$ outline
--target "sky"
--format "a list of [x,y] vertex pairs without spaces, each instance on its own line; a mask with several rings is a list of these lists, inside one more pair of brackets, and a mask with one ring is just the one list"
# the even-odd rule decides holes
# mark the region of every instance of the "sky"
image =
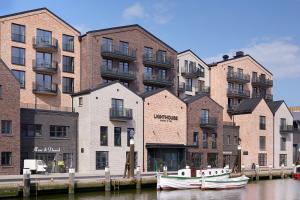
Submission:
[[0,15],[8,14],[31,9],[46,7],[76,28],[83,34],[87,31],[91,30],[131,24],[139,24],[175,49],[179,52],[188,49],[193,50],[197,55],[208,63],[215,61],[219,61],[224,54],[232,55],[236,51],[241,50],[252,56],[273,73],[274,83],[273,92],[274,100],[285,100],[289,106],[300,106],[300,0],[193,0],[178,1],[174,0],[151,0],[145,1],[127,0],[75,0],[0,0]]

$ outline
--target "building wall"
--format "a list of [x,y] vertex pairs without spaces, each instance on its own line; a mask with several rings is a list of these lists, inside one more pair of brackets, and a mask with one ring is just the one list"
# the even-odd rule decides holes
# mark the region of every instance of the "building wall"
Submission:
[[[240,142],[242,154],[241,157],[241,163],[247,169],[251,168],[253,163],[258,164],[258,153],[267,153],[267,168],[269,165],[273,165],[273,114],[264,100],[261,100],[259,104],[258,104],[253,112],[249,114],[234,115],[234,120],[236,125],[240,126],[240,133],[239,133],[241,141]],[[266,136],[266,147],[265,151],[260,151],[259,144],[259,136]],[[260,116],[266,116],[266,130],[260,130],[259,124],[259,120]],[[248,152],[248,155],[244,155],[245,152]]]
[[[69,94],[62,93],[62,77],[67,77],[74,78],[74,90],[79,92],[80,86],[80,44],[78,38],[80,34],[68,26],[52,14],[45,10],[36,11],[8,17],[0,19],[0,56],[9,67],[11,69],[25,71],[25,89],[21,89],[20,95],[21,107],[25,107],[34,108],[34,104],[38,104],[38,107],[45,109],[50,109],[50,107],[57,107],[59,108],[64,107],[71,108],[71,98]],[[52,76],[52,82],[58,84],[58,94],[54,96],[48,95],[34,94],[32,91],[33,87],[33,83],[36,79],[36,72],[32,69],[33,61],[36,57],[36,51],[33,47],[33,39],[36,35],[36,29],[41,29],[53,32],[52,33],[52,37],[58,39],[58,51],[52,54],[53,61],[58,61],[58,72]],[[13,23],[25,25],[25,43],[15,42],[11,40],[11,24]],[[25,48],[25,66],[14,65],[11,61],[11,46]],[[74,36],[74,53],[65,51],[62,50],[62,35],[64,34]],[[64,55],[74,57],[74,73],[63,72],[62,67],[62,56]]]
[[[108,151],[109,155],[108,164],[110,168],[111,174],[123,174],[126,160],[126,151],[130,151],[127,145],[127,128],[135,128],[135,133],[134,137],[135,143],[135,150],[138,155],[138,165],[143,166],[143,100],[137,95],[123,86],[119,83],[116,83],[97,90],[85,95],[73,97],[73,100],[75,111],[79,113],[79,123],[78,146],[79,172],[96,172],[100,174],[104,174],[104,170],[96,170],[96,151]],[[124,108],[131,108],[133,113],[133,119],[128,121],[122,122],[114,121],[110,120],[110,109],[112,105],[112,98],[120,99],[124,99]],[[100,126],[108,126],[108,146],[100,146]],[[114,127],[121,127],[122,131],[121,136],[121,146],[114,146]],[[79,98],[83,97],[83,105],[79,107]],[[84,153],[80,152],[83,147]]]
[[[222,62],[210,68],[211,69],[210,73],[211,79],[210,88],[211,86],[211,98],[213,99],[222,106],[224,107],[224,110],[223,115],[224,121],[232,121],[232,117],[227,113],[227,108],[228,102],[227,91],[228,85],[227,78],[228,66],[232,66],[233,68],[236,73],[238,68],[243,69],[244,74],[249,74],[250,76],[250,83],[244,84],[244,89],[250,90],[250,95],[252,95],[252,87],[251,83],[252,77],[252,72],[257,72],[258,77],[261,74],[265,74],[267,79],[272,79],[272,75],[253,60],[248,56],[244,56],[244,57],[226,61],[227,62]],[[267,90],[271,93],[271,87]]]
[[[1,88],[0,103],[0,155],[1,158],[1,152],[12,152],[12,166],[2,166],[0,161],[0,175],[11,174],[20,174],[20,108],[20,102],[19,104],[20,95],[18,83],[17,81],[2,61],[0,59],[0,84]],[[1,133],[1,120],[12,120],[12,131],[10,135],[6,135]]]
[[172,86],[171,89],[175,94],[177,84],[176,80],[177,75],[176,68],[176,52],[165,45],[141,29],[137,27],[130,27],[126,28],[123,28],[111,30],[105,30],[97,32],[87,33],[87,35],[82,38],[81,44],[81,48],[82,66],[86,66],[81,70],[81,89],[87,89],[95,86],[103,82],[103,78],[101,76],[101,67],[103,59],[101,55],[101,40],[104,38],[108,38],[113,39],[113,45],[118,46],[120,41],[127,42],[129,43],[129,48],[136,49],[136,60],[132,63],[129,64],[129,70],[135,71],[136,75],[136,80],[129,83],[129,88],[135,91],[140,93],[144,92],[143,76],[144,72],[143,56],[144,52],[144,47],[149,47],[153,48],[153,53],[156,53],[157,50],[163,50],[167,52],[167,56],[172,56],[175,66],[167,72],[174,80],[173,88]]
[[225,157],[228,156],[230,160],[228,161],[230,162],[225,164],[229,164],[229,167],[232,168],[239,163],[237,163],[238,161],[238,151],[239,135],[239,131],[240,127],[233,124],[229,125],[224,124],[223,129],[224,134],[223,135],[223,153],[224,157],[223,158],[225,163]]
[[[293,163],[293,132],[287,133],[280,133],[280,129],[281,121],[280,123],[281,118],[285,118],[286,120],[286,124],[289,125],[293,125],[293,117],[288,109],[288,108],[285,103],[282,103],[281,105],[275,114],[274,119],[274,162],[273,166],[276,168],[280,168],[279,161],[279,155],[282,154],[286,154],[287,156],[287,166],[291,167]],[[286,139],[286,149],[285,151],[281,151],[280,145],[281,141],[281,137],[287,138]]]
[[[187,145],[193,145],[193,133],[198,131],[199,144],[198,148],[189,148],[189,153],[203,153],[203,162],[202,167],[207,167],[207,153],[218,153],[218,167],[223,167],[223,108],[207,96],[194,101],[187,106]],[[210,130],[212,129],[202,128],[200,126],[200,118],[202,109],[208,109],[209,113],[209,117],[216,118],[217,120],[217,125],[216,129]],[[212,148],[212,139],[211,134],[216,132],[217,138],[217,148],[215,149]],[[203,148],[203,134],[204,132],[208,133],[208,148]]]
[[202,67],[204,67],[205,73],[204,77],[194,78],[193,79],[193,84],[192,91],[185,91],[185,92],[180,94],[181,97],[183,97],[186,95],[195,95],[196,93],[196,88],[198,85],[198,81],[201,80],[205,82],[205,86],[210,86],[210,80],[209,71],[209,67],[204,62],[197,58],[194,54],[189,51],[181,54],[178,54],[177,58],[178,60],[178,83],[185,83],[186,80],[184,76],[181,75],[182,68],[186,67],[185,66],[185,60],[196,62],[196,64],[197,68],[199,63]]
[[[165,144],[187,144],[187,124],[186,113],[187,111],[186,104],[171,93],[166,90],[157,93],[144,99],[144,145],[148,143]],[[155,114],[178,116],[178,120],[164,121],[159,120],[161,119],[154,118]],[[145,146],[144,147],[144,169],[147,169],[147,150]]]

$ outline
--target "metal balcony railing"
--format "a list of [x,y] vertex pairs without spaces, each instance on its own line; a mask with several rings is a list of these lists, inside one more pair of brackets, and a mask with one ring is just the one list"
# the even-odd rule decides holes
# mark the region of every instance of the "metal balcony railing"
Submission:
[[121,60],[132,61],[136,60],[136,50],[132,49],[128,47],[124,47],[120,45],[119,46],[115,45],[103,44],[101,47],[101,52],[102,56],[107,57],[113,58]]
[[56,73],[58,68],[58,62],[53,61],[41,60],[33,60],[32,62],[33,70],[35,71],[49,73]]
[[274,86],[273,85],[273,80],[261,77],[252,77],[252,85],[256,85],[257,86],[266,88]]
[[250,76],[249,74],[245,74],[236,72],[228,72],[227,75],[227,80],[233,82],[245,83],[249,83],[250,81]]
[[50,84],[44,83],[39,83],[33,82],[33,92],[37,94],[43,94],[56,95],[58,91],[58,85],[54,83],[48,83]]
[[174,66],[174,57],[170,56],[163,56],[156,54],[144,54],[143,59],[144,64],[152,66],[162,67],[167,68],[173,68]]
[[202,118],[201,116],[200,121],[200,127],[205,128],[216,128],[218,124],[217,123],[217,118],[209,117]]
[[250,98],[250,92],[249,90],[245,90],[244,88],[244,90],[232,89],[227,89],[227,96],[230,97],[246,98]]
[[173,84],[173,79],[168,77],[165,77],[157,75],[152,75],[144,74],[144,84],[148,84],[162,86],[172,86]]
[[201,76],[202,74],[203,76],[203,72],[201,72],[199,68],[195,67],[182,67],[181,70],[182,77],[183,76],[187,78],[196,78]]
[[129,80],[135,80],[136,78],[136,73],[134,71],[128,70],[129,71],[118,69],[120,68],[114,68],[116,67],[111,68],[106,66],[102,66],[101,69],[101,75],[102,77],[106,77],[114,79]]
[[281,125],[280,128],[280,132],[283,133],[289,133],[294,131],[294,129],[293,125]]
[[52,37],[47,37],[39,36],[35,36],[37,37],[33,37],[33,47],[36,49],[46,51],[53,52],[58,50],[58,40]]
[[110,118],[111,120],[122,121],[132,120],[132,109],[126,108],[110,108]]

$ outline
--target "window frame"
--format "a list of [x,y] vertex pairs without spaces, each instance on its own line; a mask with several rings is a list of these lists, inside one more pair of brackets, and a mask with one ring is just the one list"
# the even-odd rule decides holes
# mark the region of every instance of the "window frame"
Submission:
[[[98,170],[103,170],[107,167],[105,166],[109,166],[109,151],[96,151],[95,154],[95,169]],[[102,162],[100,158],[100,154],[103,153],[104,153],[103,156],[104,154],[106,159],[105,161],[105,165],[104,167],[102,163],[101,165]],[[99,155],[99,159],[98,157]]]
[[[12,46],[11,49],[11,64],[21,66],[25,66],[26,64],[26,49],[21,47]],[[18,51],[22,50],[24,52],[23,59],[22,59],[23,61],[22,63],[18,63],[14,62],[14,59],[12,58],[17,56],[13,56],[13,49],[18,49]],[[22,57],[20,57],[19,54],[17,58],[19,58],[19,59],[22,58]]]
[[[75,37],[70,35],[64,34],[62,34],[62,50],[67,52],[71,52],[74,53],[75,49]],[[65,37],[69,38],[68,37],[73,39],[73,41],[71,50],[65,49],[64,40]],[[68,42],[67,44],[69,44]]]
[[[13,23],[11,23],[11,41],[25,44],[26,42],[26,26],[21,24]],[[18,26],[24,28],[24,35],[18,34],[17,35],[23,36],[24,38],[24,40],[22,41],[14,40],[13,38],[13,34],[15,34],[17,33],[13,33],[13,28],[12,27],[14,26]]]
[[[20,82],[19,83],[21,89],[25,89],[26,85],[26,80],[25,71],[12,69],[13,70],[11,70],[16,79]],[[19,75],[17,78],[14,72],[18,73],[20,75],[21,74],[25,75],[23,76],[24,82],[25,83],[21,85],[21,83],[19,77]]]
[[[100,126],[100,146],[108,146],[108,126]],[[101,131],[104,130],[101,128],[105,128],[107,130],[105,132]],[[102,140],[103,135],[104,136],[107,138],[104,140]]]
[[[117,147],[121,147],[122,145],[122,128],[120,127],[114,127],[114,146]],[[117,135],[115,134],[118,134],[120,138],[119,140],[121,141],[117,142],[116,137]],[[117,132],[115,131],[119,129],[119,130],[121,131]]]
[[266,149],[266,136],[259,136],[259,147],[260,151],[265,151]]
[[[69,137],[69,128],[70,128],[69,126],[59,125],[50,125],[49,128],[49,134],[50,138],[61,139],[68,139]],[[58,136],[58,132],[60,132],[56,129],[61,128],[61,132],[62,136]],[[53,126],[55,130],[54,129],[54,136],[51,136],[51,132],[53,132],[51,129]],[[65,134],[63,130],[65,129]]]
[[[1,152],[1,166],[12,166],[13,165],[12,160],[12,152]],[[9,154],[8,158],[6,157],[8,153],[8,156]],[[8,163],[7,165],[6,161],[8,161]],[[5,158],[5,161],[5,162],[2,161],[4,161]],[[8,160],[6,160],[6,159],[10,159]]]
[[[62,92],[66,94],[73,94],[74,92],[74,78],[68,77],[62,77],[63,81],[62,79],[62,89],[63,91]],[[72,80],[71,91],[67,91],[65,90],[66,86],[65,84],[66,84],[65,80],[69,80],[68,81]],[[68,84],[70,83],[69,81]]]
[[[75,62],[75,58],[71,56],[69,56],[63,55],[62,61],[64,62],[62,64],[63,72],[67,73],[71,73],[74,74]],[[67,59],[69,61],[68,59],[71,59],[71,66],[68,65],[65,65],[65,59]],[[67,70],[70,68],[71,67],[71,70]],[[70,64],[68,61],[67,64]]]
[[266,116],[259,116],[259,129],[262,130],[266,130]]
[[[12,120],[1,120],[1,135],[12,135],[12,134],[13,130],[12,132],[13,127]],[[5,131],[9,130],[8,131],[8,132]]]

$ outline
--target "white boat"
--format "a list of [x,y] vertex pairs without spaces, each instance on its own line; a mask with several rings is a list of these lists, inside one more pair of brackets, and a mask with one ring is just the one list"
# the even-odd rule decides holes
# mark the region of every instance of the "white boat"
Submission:
[[191,170],[187,165],[186,169],[184,169],[178,170],[178,174],[176,175],[172,175],[164,176],[160,174],[158,174],[157,179],[157,189],[167,190],[178,189],[190,189],[201,188],[202,181],[202,177],[204,177],[206,181],[207,180],[214,179],[212,180],[224,179],[229,178],[231,171],[229,168],[225,167],[226,168],[221,168],[201,170],[196,170],[196,176],[194,177],[191,176]]
[[248,182],[249,178],[243,175],[244,176],[234,178],[230,178],[214,180],[210,179],[203,179],[202,182],[201,188],[202,190],[215,189],[229,189],[242,188],[246,186]]

